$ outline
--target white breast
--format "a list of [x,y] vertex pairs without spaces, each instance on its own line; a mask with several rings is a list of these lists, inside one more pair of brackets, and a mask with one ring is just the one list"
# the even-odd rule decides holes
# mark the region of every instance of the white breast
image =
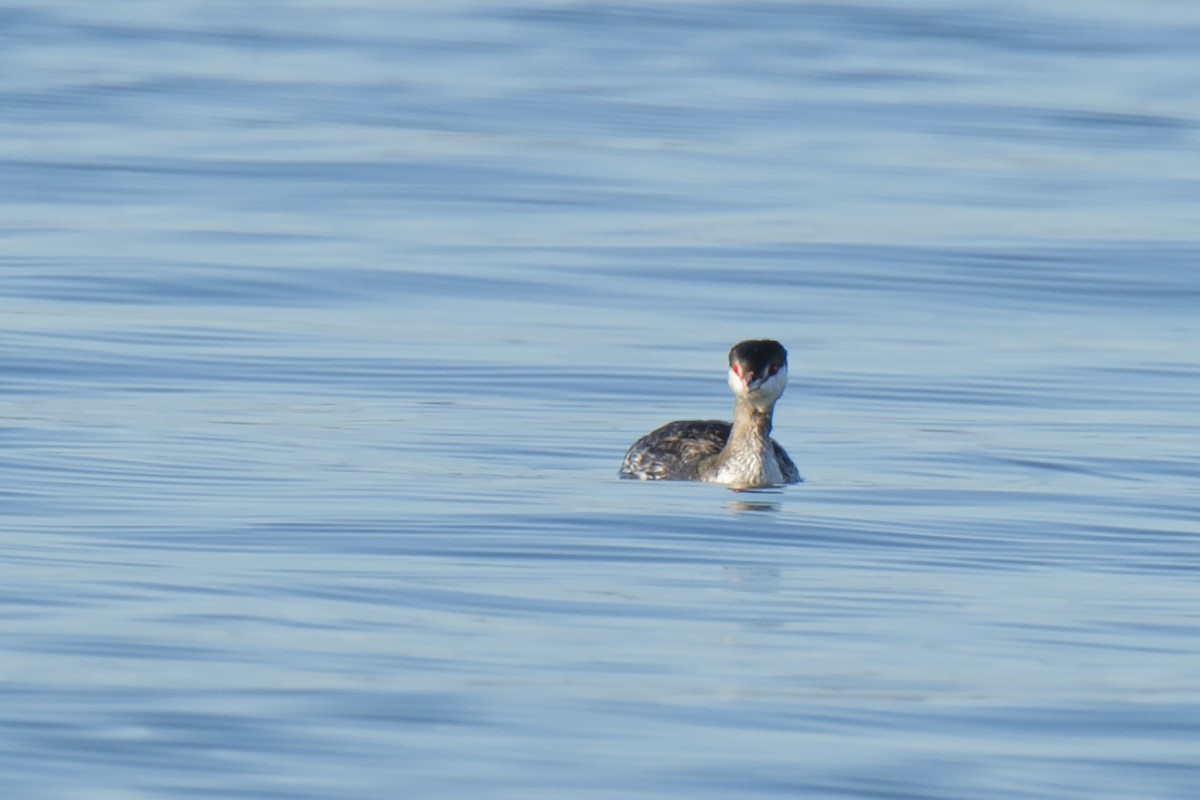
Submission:
[[735,485],[752,485],[779,484],[785,483],[783,474],[772,448],[765,452],[760,451],[756,448],[739,452],[724,462],[714,476],[714,482]]

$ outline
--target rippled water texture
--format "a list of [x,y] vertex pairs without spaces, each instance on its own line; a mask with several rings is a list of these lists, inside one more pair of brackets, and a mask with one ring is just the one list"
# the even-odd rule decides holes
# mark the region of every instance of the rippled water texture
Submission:
[[[1120,800],[1200,797],[1199,391],[1200,12],[1180,2],[918,3],[297,3],[17,3],[0,12],[0,477],[0,794],[20,800],[182,798],[855,798]],[[807,480],[784,490],[738,493],[706,485],[618,481],[615,472],[630,441],[669,419],[727,416],[724,354],[732,341],[767,335],[788,344],[791,379],[773,430]]]

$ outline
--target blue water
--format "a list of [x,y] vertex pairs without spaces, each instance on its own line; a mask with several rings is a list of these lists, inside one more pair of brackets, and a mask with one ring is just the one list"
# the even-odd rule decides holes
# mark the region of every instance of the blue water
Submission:
[[[4,798],[94,800],[185,798],[909,798],[954,800],[1188,798],[1200,796],[1200,158],[1200,10],[1182,2],[918,3],[142,3],[13,3],[0,14],[0,571],[0,785]],[[725,351],[734,340],[765,335],[788,344],[792,378],[774,428],[807,479],[800,487],[743,494],[705,485],[618,481],[615,472],[630,441],[668,419],[726,416]]]

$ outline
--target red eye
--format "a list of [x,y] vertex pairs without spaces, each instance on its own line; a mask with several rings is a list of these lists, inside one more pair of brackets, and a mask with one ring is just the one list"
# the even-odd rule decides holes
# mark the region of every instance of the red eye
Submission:
[[741,376],[742,372],[739,364],[738,363],[731,364],[731,368],[736,375]]
[[769,365],[767,372],[768,377],[775,375],[778,371],[779,367],[776,365]]

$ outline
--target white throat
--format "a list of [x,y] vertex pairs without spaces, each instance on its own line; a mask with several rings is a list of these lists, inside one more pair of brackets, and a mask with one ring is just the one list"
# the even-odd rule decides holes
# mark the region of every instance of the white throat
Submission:
[[787,365],[780,367],[775,374],[753,387],[747,386],[738,373],[731,367],[728,371],[727,379],[729,386],[735,397],[748,401],[759,410],[765,411],[774,405],[785,389],[787,384]]

